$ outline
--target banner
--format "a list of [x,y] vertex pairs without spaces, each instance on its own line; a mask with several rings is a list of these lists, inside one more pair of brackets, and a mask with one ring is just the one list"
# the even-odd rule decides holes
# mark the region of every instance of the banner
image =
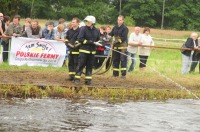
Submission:
[[15,65],[19,66],[23,65],[34,66],[49,66],[49,65],[57,67],[61,67],[65,58],[66,52],[66,47],[64,43],[63,42],[51,40],[37,39],[28,38],[20,37],[14,38],[16,37],[12,37],[11,44],[10,56],[9,60],[9,64],[11,65]]

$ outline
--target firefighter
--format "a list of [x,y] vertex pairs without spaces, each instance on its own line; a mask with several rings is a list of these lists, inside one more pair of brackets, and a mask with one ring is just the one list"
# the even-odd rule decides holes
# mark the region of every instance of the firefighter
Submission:
[[91,84],[92,76],[92,71],[94,60],[94,56],[96,53],[96,45],[93,43],[99,41],[100,37],[100,34],[98,30],[94,25],[95,25],[96,19],[94,16],[88,16],[83,20],[87,22],[86,25],[86,26],[81,27],[81,29],[78,38],[78,42],[76,43],[81,43],[81,45],[79,51],[79,60],[77,69],[75,79],[75,84],[79,84],[81,76],[81,74],[84,68],[86,67],[85,79],[85,83],[86,85],[90,85]]
[[[110,34],[113,38],[114,49],[125,54],[127,54],[127,49],[128,43],[127,45],[128,37],[128,29],[124,24],[124,16],[120,15],[119,17],[118,15],[118,25],[114,26]],[[126,78],[126,74],[127,60],[127,56],[124,55],[117,52],[113,51],[113,77],[118,77],[119,75],[120,70],[121,72],[121,78],[124,79]],[[121,64],[121,68],[120,66]]]
[[67,31],[65,42],[68,48],[68,56],[69,60],[68,60],[69,76],[69,80],[72,81],[74,80],[75,74],[76,69],[78,64],[79,46],[80,46],[79,44],[75,44],[75,43],[77,40],[79,33],[80,30],[79,25],[80,22],[78,18],[73,18],[71,24],[72,24],[72,28],[68,30],[68,33]]

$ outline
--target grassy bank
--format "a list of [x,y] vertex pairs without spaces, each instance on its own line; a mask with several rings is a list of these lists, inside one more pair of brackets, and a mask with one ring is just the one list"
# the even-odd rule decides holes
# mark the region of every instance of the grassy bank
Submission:
[[[43,88],[35,86],[27,85],[23,86],[11,85],[0,85],[0,98],[11,98],[15,97],[20,98],[44,98],[48,97],[53,98],[65,98],[70,99],[74,98],[78,99],[82,98],[103,99],[107,99],[115,101],[116,100],[165,100],[173,98],[174,99],[189,99],[193,98],[196,99],[191,95],[186,92],[187,91],[173,90],[169,90],[159,89],[161,90],[155,89],[127,89],[121,88],[117,89],[103,88],[86,88],[88,87],[82,88],[73,88],[53,87],[49,87]],[[200,97],[200,91],[194,93]]]
[[[11,74],[13,71],[13,75],[7,77],[7,81],[3,82],[1,78],[0,84],[4,84],[6,82],[7,85],[0,85],[0,97],[20,97],[24,98],[31,97],[35,97],[39,98],[46,97],[53,97],[76,98],[86,97],[101,98],[110,98],[114,99],[118,98],[123,99],[131,99],[135,100],[142,99],[157,99],[180,98],[194,98],[179,87],[174,84],[177,83],[186,88],[192,90],[200,97],[199,90],[200,92],[200,84],[199,82],[200,78],[199,73],[197,68],[196,72],[192,74],[182,75],[181,72],[182,61],[181,54],[179,50],[156,49],[152,49],[151,55],[147,63],[147,67],[146,71],[141,73],[139,70],[139,59],[137,55],[137,64],[133,72],[127,74],[127,79],[125,80],[115,79],[111,78],[112,74],[112,69],[105,74],[99,77],[98,75],[93,76],[94,83],[99,85],[91,90],[84,86],[81,90],[79,90],[69,87],[71,88],[62,87],[62,85],[68,86],[72,84],[64,80],[67,78],[68,71],[68,67],[57,68],[49,66],[50,67],[45,67],[11,66],[6,63],[0,63],[0,77],[5,78],[7,74]],[[155,29],[157,30],[152,30],[152,34],[156,36],[163,35],[161,36],[172,38],[186,38],[185,36],[191,32],[173,31],[165,31]],[[155,45],[162,46],[176,47],[180,47],[182,43],[165,42],[155,41]],[[50,86],[55,85],[52,87],[46,87],[46,89],[41,89],[34,85],[34,80],[37,84],[45,80],[47,83],[46,85],[42,82],[41,85]],[[15,85],[8,85],[12,82],[17,84]],[[164,76],[171,79],[172,81],[162,77]],[[18,73],[16,77],[10,78],[16,74],[15,73]],[[20,78],[21,72],[24,77]],[[37,74],[31,75],[31,73],[38,73]],[[118,89],[112,89],[111,87],[114,87]],[[131,32],[134,28],[130,28]],[[28,85],[24,86],[24,83]],[[22,83],[23,85],[17,85]],[[28,75],[27,71],[30,72]],[[54,79],[49,79],[52,77]]]

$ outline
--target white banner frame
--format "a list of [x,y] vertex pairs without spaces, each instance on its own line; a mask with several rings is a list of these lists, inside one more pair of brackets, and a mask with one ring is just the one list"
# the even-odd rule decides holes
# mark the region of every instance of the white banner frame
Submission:
[[66,52],[66,47],[64,43],[64,42],[52,40],[38,39],[29,38],[21,37],[12,37],[11,42],[10,54],[9,61],[9,65],[24,66],[22,65],[33,66],[41,66],[48,67],[46,66],[62,67],[65,58]]

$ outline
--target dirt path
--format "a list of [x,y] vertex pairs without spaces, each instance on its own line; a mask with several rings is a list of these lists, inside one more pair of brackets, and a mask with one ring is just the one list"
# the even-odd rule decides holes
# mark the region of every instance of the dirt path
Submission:
[[[60,86],[71,87],[75,86],[73,82],[69,81],[66,81],[67,75],[67,73],[63,73],[54,71],[40,71],[35,70],[31,71],[0,71],[0,84],[10,84],[23,85],[27,84],[45,86]],[[129,74],[128,73],[126,81],[120,78],[114,78],[109,75],[94,75],[93,78],[92,87],[105,88],[145,88],[164,89],[178,89],[178,87],[162,78],[159,77],[154,75],[155,76],[150,76],[143,74],[139,75]],[[192,84],[185,85],[184,82],[178,82],[184,84],[184,86],[190,89],[198,89],[200,88],[200,84],[190,85]],[[80,86],[84,86],[84,75],[81,80],[81,82]]]

